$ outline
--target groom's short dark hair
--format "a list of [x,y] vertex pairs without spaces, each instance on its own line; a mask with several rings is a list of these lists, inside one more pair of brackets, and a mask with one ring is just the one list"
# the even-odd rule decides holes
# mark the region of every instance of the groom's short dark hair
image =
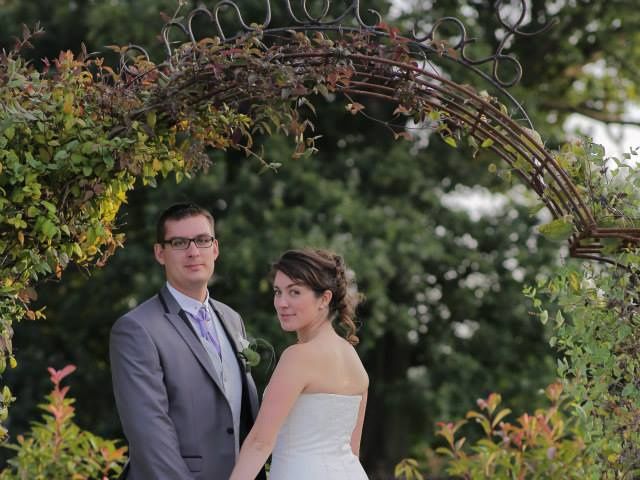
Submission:
[[215,223],[212,214],[206,209],[194,203],[177,203],[167,208],[159,217],[156,227],[156,242],[161,243],[165,240],[165,225],[168,220],[181,220],[185,218],[202,215],[208,219],[211,225],[213,235],[215,236],[215,232],[214,227]]

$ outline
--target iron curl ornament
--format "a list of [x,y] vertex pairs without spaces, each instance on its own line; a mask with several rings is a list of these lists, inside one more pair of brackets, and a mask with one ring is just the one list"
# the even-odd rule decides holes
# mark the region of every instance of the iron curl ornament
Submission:
[[[271,0],[264,0],[264,18],[259,22],[247,21],[238,3],[232,0],[219,0],[211,9],[203,4],[189,12],[180,19],[167,22],[162,29],[161,35],[166,55],[164,62],[171,67],[178,46],[190,41],[194,46],[199,40],[194,28],[194,21],[200,20],[208,23],[212,31],[208,32],[223,42],[231,42],[243,35],[260,32],[266,37],[279,35],[289,31],[364,32],[383,37],[398,34],[382,27],[385,23],[382,15],[376,10],[363,8],[360,0],[348,0],[340,2],[329,0],[281,0],[289,24],[281,26],[273,24]],[[515,5],[507,5],[505,0],[496,0],[494,7],[498,21],[505,33],[492,55],[474,59],[467,49],[477,41],[468,34],[464,21],[456,17],[448,16],[432,21],[427,33],[421,34],[416,24],[410,32],[401,35],[410,40],[413,50],[425,61],[445,59],[470,69],[479,77],[491,83],[498,93],[508,101],[523,119],[533,128],[526,111],[507,89],[516,85],[522,79],[523,67],[514,55],[505,53],[507,46],[515,36],[532,37],[548,31],[556,22],[552,21],[533,32],[525,32],[522,28],[526,20],[527,0],[517,0]],[[138,45],[131,45],[122,52],[120,61],[121,69],[126,71],[131,53],[141,54],[150,59],[146,49]],[[446,36],[457,39],[450,43],[439,38],[446,27],[455,31]],[[510,22],[504,12],[508,10],[517,13],[517,18]],[[232,26],[230,18],[222,16],[225,11],[230,12],[234,22]],[[502,69],[510,69],[511,75],[505,78]],[[479,67],[490,65],[488,72]],[[172,35],[177,33],[181,38],[172,39]],[[314,10],[309,3],[314,3]]]
[[[406,34],[384,22],[381,13],[370,9],[364,11],[359,0],[333,3],[329,0],[305,0],[280,0],[288,25],[274,25],[270,0],[263,0],[264,12],[261,22],[249,22],[236,2],[229,0],[220,0],[211,9],[203,5],[165,24],[161,31],[166,57],[159,63],[153,63],[144,47],[131,45],[121,52],[121,73],[134,81],[147,74],[138,67],[146,62],[167,83],[146,109],[159,108],[169,98],[177,99],[187,108],[207,104],[241,109],[265,101],[271,93],[264,87],[269,77],[283,71],[288,83],[281,93],[284,100],[297,101],[310,94],[341,94],[356,106],[355,98],[371,98],[396,104],[395,114],[405,121],[401,114],[411,112],[426,129],[430,118],[448,135],[448,143],[456,144],[456,136],[464,136],[474,145],[488,150],[506,163],[509,171],[534,191],[556,221],[566,223],[572,228],[568,237],[570,255],[576,257],[615,263],[607,246],[616,240],[622,248],[640,244],[640,229],[625,220],[614,224],[598,217],[597,206],[588,203],[578,183],[538,136],[525,110],[508,90],[521,80],[524,71],[518,59],[506,51],[515,38],[542,34],[553,26],[554,20],[532,32],[524,31],[527,14],[527,0],[496,1],[494,6],[502,36],[492,54],[475,59],[468,48],[477,41],[469,35],[464,23],[456,17],[442,17],[421,28],[414,24],[412,31]],[[472,71],[483,89],[456,83],[454,66]],[[262,53],[239,62],[227,61],[243,48],[242,41],[253,40],[252,48]],[[127,64],[132,55],[144,57],[133,69]],[[213,50],[224,51],[225,60],[209,56]]]

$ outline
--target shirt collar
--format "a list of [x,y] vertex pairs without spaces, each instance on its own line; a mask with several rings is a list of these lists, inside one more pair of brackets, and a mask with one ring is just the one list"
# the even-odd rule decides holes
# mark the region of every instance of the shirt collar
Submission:
[[197,314],[198,310],[204,306],[208,309],[209,301],[209,294],[207,290],[205,301],[201,302],[195,299],[184,294],[176,289],[167,281],[166,285],[168,289],[171,294],[175,299],[181,308],[183,310],[193,316]]

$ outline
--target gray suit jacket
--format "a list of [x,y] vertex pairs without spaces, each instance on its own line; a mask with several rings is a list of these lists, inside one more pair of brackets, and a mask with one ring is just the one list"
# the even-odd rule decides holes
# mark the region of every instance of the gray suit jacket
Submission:
[[[235,442],[231,409],[221,387],[222,383],[207,353],[188,319],[165,286],[158,294],[118,319],[111,330],[110,353],[114,394],[123,429],[129,444],[129,463],[123,477],[129,480],[227,480],[235,462]],[[238,355],[238,366],[243,372],[243,395],[240,434],[240,443],[249,431],[258,409],[258,397],[255,385],[243,360]],[[231,343],[240,352],[239,337],[245,335],[243,323],[238,313],[222,303],[212,300],[212,306],[219,318]]]

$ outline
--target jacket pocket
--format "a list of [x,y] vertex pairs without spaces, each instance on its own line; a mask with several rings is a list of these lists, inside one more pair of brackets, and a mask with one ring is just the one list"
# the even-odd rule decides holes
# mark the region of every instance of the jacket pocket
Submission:
[[181,458],[183,458],[188,468],[191,472],[200,472],[202,469],[202,463],[203,461],[201,456],[184,456]]

